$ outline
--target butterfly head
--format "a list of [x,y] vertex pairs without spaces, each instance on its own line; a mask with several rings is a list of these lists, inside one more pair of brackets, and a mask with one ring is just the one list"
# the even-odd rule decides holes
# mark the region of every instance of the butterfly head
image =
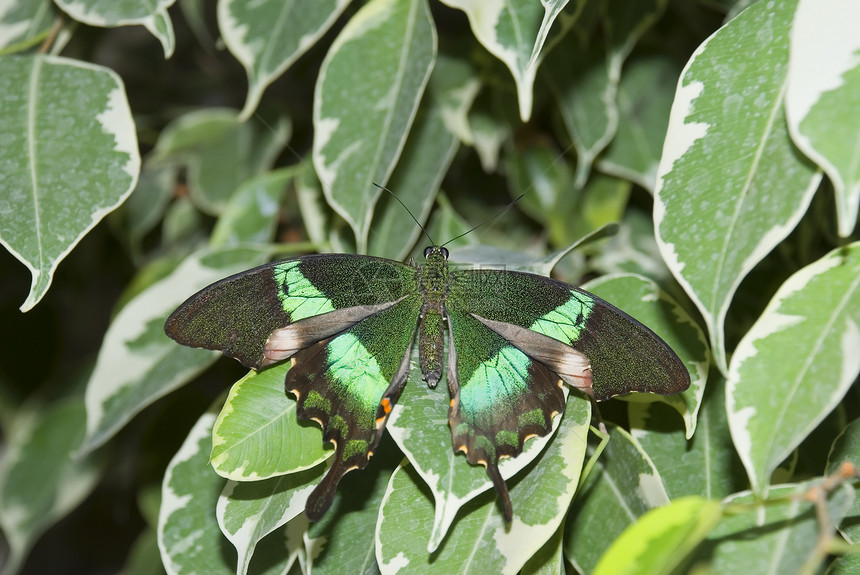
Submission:
[[424,256],[427,263],[442,262],[447,261],[449,254],[449,252],[446,247],[432,245],[426,247],[424,251]]

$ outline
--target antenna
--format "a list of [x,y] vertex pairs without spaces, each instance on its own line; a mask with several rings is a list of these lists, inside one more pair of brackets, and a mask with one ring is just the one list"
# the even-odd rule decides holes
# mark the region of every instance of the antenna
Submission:
[[392,191],[384,186],[378,184],[374,182],[371,183],[379,189],[389,193],[406,211],[409,215],[422,231],[429,241],[434,247],[436,244],[425,228],[417,219],[412,213],[402,200]]
[[497,219],[512,207],[516,203],[523,198],[525,194],[522,194],[513,200],[501,210],[490,218],[468,230],[450,239],[444,243],[439,247],[442,247],[456,240]]

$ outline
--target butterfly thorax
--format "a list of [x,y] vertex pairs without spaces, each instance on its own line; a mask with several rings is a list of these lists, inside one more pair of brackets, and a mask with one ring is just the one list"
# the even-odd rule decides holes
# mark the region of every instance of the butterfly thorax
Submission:
[[441,377],[442,371],[442,359],[444,350],[443,333],[446,318],[445,303],[448,287],[448,270],[447,261],[448,251],[443,247],[431,246],[424,249],[425,264],[418,267],[419,288],[423,301],[418,327],[419,333],[419,362],[423,378],[431,388],[435,387]]

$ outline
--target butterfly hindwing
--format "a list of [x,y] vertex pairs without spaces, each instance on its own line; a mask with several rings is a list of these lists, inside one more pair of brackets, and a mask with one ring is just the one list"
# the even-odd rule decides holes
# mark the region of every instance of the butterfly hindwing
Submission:
[[330,505],[338,483],[344,474],[351,470],[364,468],[380,439],[385,423],[406,382],[412,345],[421,304],[420,296],[414,295],[383,311],[368,317],[337,336],[319,342],[293,355],[293,364],[286,377],[286,389],[297,397],[299,418],[317,420],[323,428],[324,440],[334,442],[336,449],[332,465],[327,474],[308,499],[305,511],[310,519],[319,520]]
[[512,509],[506,487],[498,468],[500,458],[516,456],[522,452],[525,440],[533,436],[545,436],[551,431],[553,417],[564,409],[565,401],[560,378],[541,363],[533,360],[482,323],[452,306],[447,306],[451,345],[448,356],[448,382],[451,398],[449,421],[455,451],[463,451],[470,463],[484,465],[499,495],[507,522],[512,519]]

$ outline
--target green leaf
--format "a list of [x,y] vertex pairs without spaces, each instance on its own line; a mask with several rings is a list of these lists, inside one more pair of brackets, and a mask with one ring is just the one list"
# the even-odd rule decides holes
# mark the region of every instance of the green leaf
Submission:
[[655,194],[654,217],[662,257],[703,315],[709,331],[714,356],[721,371],[727,374],[724,323],[731,299],[741,281],[757,263],[791,232],[806,210],[822,176],[798,154],[789,137],[784,119],[784,102],[787,77],[789,36],[796,0],[773,3],[758,2],[719,29],[697,51],[683,71],[672,108]]
[[672,500],[689,495],[698,495],[712,499],[720,499],[726,497],[747,485],[743,467],[734,450],[731,440],[725,406],[725,380],[716,370],[712,369],[697,421],[696,432],[688,441],[685,428],[675,415],[672,408],[661,402],[644,403],[628,402],[628,412],[632,435],[647,453],[660,473],[667,493]]
[[333,454],[333,450],[324,448],[321,430],[318,425],[300,425],[296,416],[296,402],[286,394],[284,386],[285,375],[289,368],[289,362],[258,372],[251,371],[233,386],[214,426],[211,459],[212,466],[219,475],[236,481],[258,480],[312,468]]
[[247,179],[268,169],[289,140],[291,126],[287,118],[282,118],[273,125],[254,122],[239,122],[235,110],[221,108],[207,108],[193,111],[177,118],[162,131],[153,153],[153,162],[187,167],[188,191],[197,206],[208,214],[220,214],[229,199]]
[[793,22],[786,102],[786,115],[793,141],[801,150],[825,171],[834,186],[839,235],[847,238],[855,228],[860,208],[860,165],[856,143],[860,134],[860,128],[856,122],[845,122],[845,117],[852,117],[860,104],[860,67],[856,55],[860,49],[860,40],[852,23],[860,21],[860,5],[834,0],[800,0]]
[[[838,473],[843,465],[847,463],[860,468],[860,420],[855,419],[845,427],[835,440],[829,452],[826,471],[828,475]],[[860,543],[860,524],[857,519],[860,515],[860,498],[856,497],[858,489],[855,485],[855,499],[853,504],[846,514],[846,519],[839,528],[840,532],[850,544]]]
[[[803,496],[815,483],[794,485],[773,486],[767,505],[753,505],[756,497],[748,492],[737,494],[722,504],[731,506],[733,512],[727,512],[705,540],[693,554],[693,565],[699,562],[715,573],[817,573],[816,568],[828,553],[827,547],[818,547],[820,529],[831,529],[831,525],[820,525],[814,505]],[[823,506],[831,522],[838,524],[853,501],[853,490],[847,485],[841,485],[831,492]]]
[[526,562],[521,571],[522,575],[560,575],[565,573],[565,569],[563,551],[563,534],[564,530],[562,525],[544,545]]
[[50,56],[12,57],[0,57],[0,75],[4,80],[4,95],[0,102],[0,138],[4,143],[0,187],[0,242],[31,271],[32,277],[30,293],[20,309],[26,312],[38,303],[48,290],[58,264],[90,230],[129,195],[136,184],[140,163],[134,124],[120,77],[109,69],[75,60]]
[[19,2],[9,2],[0,13],[0,55],[21,51],[44,40],[48,35],[56,14],[56,8],[52,2]]
[[628,398],[632,400],[658,401],[671,406],[684,417],[687,438],[692,437],[697,425],[697,414],[702,402],[709,366],[709,355],[704,336],[697,324],[680,305],[652,281],[632,274],[603,276],[584,284],[583,288],[606,300],[647,326],[665,341],[683,361],[691,377],[691,386],[682,393],[670,396],[635,394]]
[[[492,491],[492,485],[483,467],[470,465],[463,456],[454,452],[451,446],[451,432],[448,423],[448,393],[444,378],[434,390],[421,381],[420,369],[416,367],[411,374],[411,378],[395,408],[386,427],[403,452],[412,463],[414,471],[422,478],[429,488],[434,500],[434,513],[427,551],[432,552],[439,547],[462,507],[486,491]],[[539,455],[549,440],[549,436],[543,438],[536,438],[526,443],[523,453],[514,458],[502,460],[499,467],[503,478],[508,479],[518,473]],[[567,409],[585,409],[580,398],[570,400],[571,404],[578,405]],[[560,421],[558,417],[553,423],[557,427]],[[514,506],[515,518],[520,511]],[[588,430],[582,429],[583,436]]]
[[277,214],[289,181],[295,173],[296,168],[285,168],[278,170],[264,173],[254,177],[241,184],[228,201],[210,237],[210,247],[235,246],[244,242],[253,243],[266,243],[274,237],[278,222]]
[[389,183],[389,188],[403,204],[385,192],[377,205],[369,239],[369,254],[401,261],[408,255],[419,236],[423,233],[418,224],[406,213],[407,208],[419,222],[425,222],[433,206],[437,192],[459,146],[458,140],[448,129],[440,105],[433,99],[432,103],[418,114],[400,159]]
[[248,95],[239,119],[245,121],[252,115],[259,102],[266,87],[279,77],[327,31],[348,4],[348,0],[315,0],[310,2],[295,0],[267,0],[251,3],[238,0],[225,0],[217,4],[219,30],[228,49],[245,68],[248,78]]
[[597,162],[597,167],[603,172],[627,179],[652,192],[656,184],[657,172],[667,128],[674,90],[674,84],[680,72],[677,65],[663,54],[632,59],[626,65],[618,87],[617,99],[619,118],[616,133],[611,143]]
[[95,487],[101,476],[101,467],[94,457],[75,458],[73,452],[83,438],[85,427],[85,413],[82,397],[74,396],[49,406],[18,408],[11,434],[6,437],[0,474],[0,522],[8,548],[4,563],[4,572],[12,573],[20,568],[33,544],[45,530],[67,514],[85,499]]
[[841,400],[860,372],[860,257],[860,242],[836,250],[794,274],[782,285],[756,323],[739,343],[729,368],[726,404],[733,441],[747,471],[754,492],[765,495],[771,473],[832,410]]
[[158,541],[162,561],[168,573],[212,575],[233,575],[234,571],[230,563],[233,554],[227,549],[215,515],[213,511],[226,480],[218,476],[207,463],[211,445],[211,428],[215,418],[214,410],[210,410],[199,418],[181,446],[168,465],[164,478],[158,529]]
[[[560,112],[569,136],[577,153],[575,185],[578,189],[585,185],[594,160],[615,136],[619,113],[616,101],[621,70],[625,60],[637,41],[657,20],[665,8],[666,0],[651,0],[647,2],[607,2],[603,5],[580,3],[579,10],[586,8],[575,28],[560,41],[559,46],[548,56],[546,79]],[[592,32],[599,18],[608,38]]]
[[315,131],[313,154],[314,165],[329,204],[347,221],[355,233],[358,253],[366,253],[373,207],[381,192],[371,184],[386,184],[404,145],[435,59],[437,35],[425,0],[371,0],[352,17],[332,45],[322,65],[315,92],[313,119]]
[[[516,573],[555,533],[561,525],[578,482],[585,451],[585,443],[590,415],[589,402],[578,397],[569,401],[558,429],[545,449],[526,471],[510,482],[510,495],[514,510],[513,523],[506,527],[496,501],[495,493],[491,491],[467,504],[442,545],[432,554],[428,553],[434,509],[421,479],[413,466],[400,467],[392,476],[381,509],[378,529],[377,555],[382,572],[394,572],[405,567],[427,573],[465,573],[475,571],[502,573]],[[450,452],[450,433],[446,445]]]
[[463,11],[468,16],[474,35],[488,51],[501,60],[510,69],[516,84],[521,118],[525,123],[531,117],[533,105],[533,89],[536,72],[543,57],[543,48],[553,24],[569,0],[542,0],[540,4],[530,0],[515,0],[504,2],[500,0],[442,0],[445,4]]
[[481,83],[475,70],[468,59],[464,57],[459,58],[439,52],[429,82],[428,88],[432,96],[431,105],[438,108],[449,132],[457,136],[462,143],[472,145],[474,138],[469,121],[468,115],[481,87]]
[[173,27],[167,9],[174,4],[175,0],[158,0],[147,2],[141,2],[134,0],[123,0],[116,2],[106,2],[99,0],[56,0],[57,5],[70,16],[76,20],[92,26],[111,27],[130,25],[142,25],[161,42],[166,60],[172,56],[175,46],[175,37]]
[[669,502],[658,471],[642,449],[622,428],[612,428],[610,440],[590,474],[580,489],[572,507],[565,528],[565,556],[580,572],[591,573],[597,564],[598,560],[621,533],[649,509],[665,505]]
[[[327,468],[324,464],[301,472],[260,481],[240,482],[228,481],[219,497],[216,512],[221,531],[237,550],[238,558],[237,573],[247,573],[252,557],[259,542],[267,535],[303,513],[307,497],[322,477]],[[284,557],[288,562],[292,558]]]
[[145,235],[154,229],[165,216],[168,206],[177,185],[178,171],[174,166],[153,166],[148,162],[144,162],[137,185],[130,196],[111,216],[110,222],[118,227],[133,254],[137,258],[142,258],[142,248],[141,243]]
[[613,543],[600,560],[594,571],[595,575],[623,574],[630,575],[669,575],[680,566],[689,553],[704,539],[720,519],[723,513],[719,502],[691,496],[674,501],[670,505],[649,511],[634,524],[627,528]]
[[192,349],[179,346],[164,334],[164,320],[187,297],[210,283],[255,264],[263,263],[271,253],[271,248],[255,248],[232,248],[200,251],[188,258],[168,276],[143,291],[122,308],[107,331],[86,390],[87,422],[87,436],[80,450],[85,453],[101,445],[137,413],[157,399],[176,389],[202,371],[218,358],[214,352]]

